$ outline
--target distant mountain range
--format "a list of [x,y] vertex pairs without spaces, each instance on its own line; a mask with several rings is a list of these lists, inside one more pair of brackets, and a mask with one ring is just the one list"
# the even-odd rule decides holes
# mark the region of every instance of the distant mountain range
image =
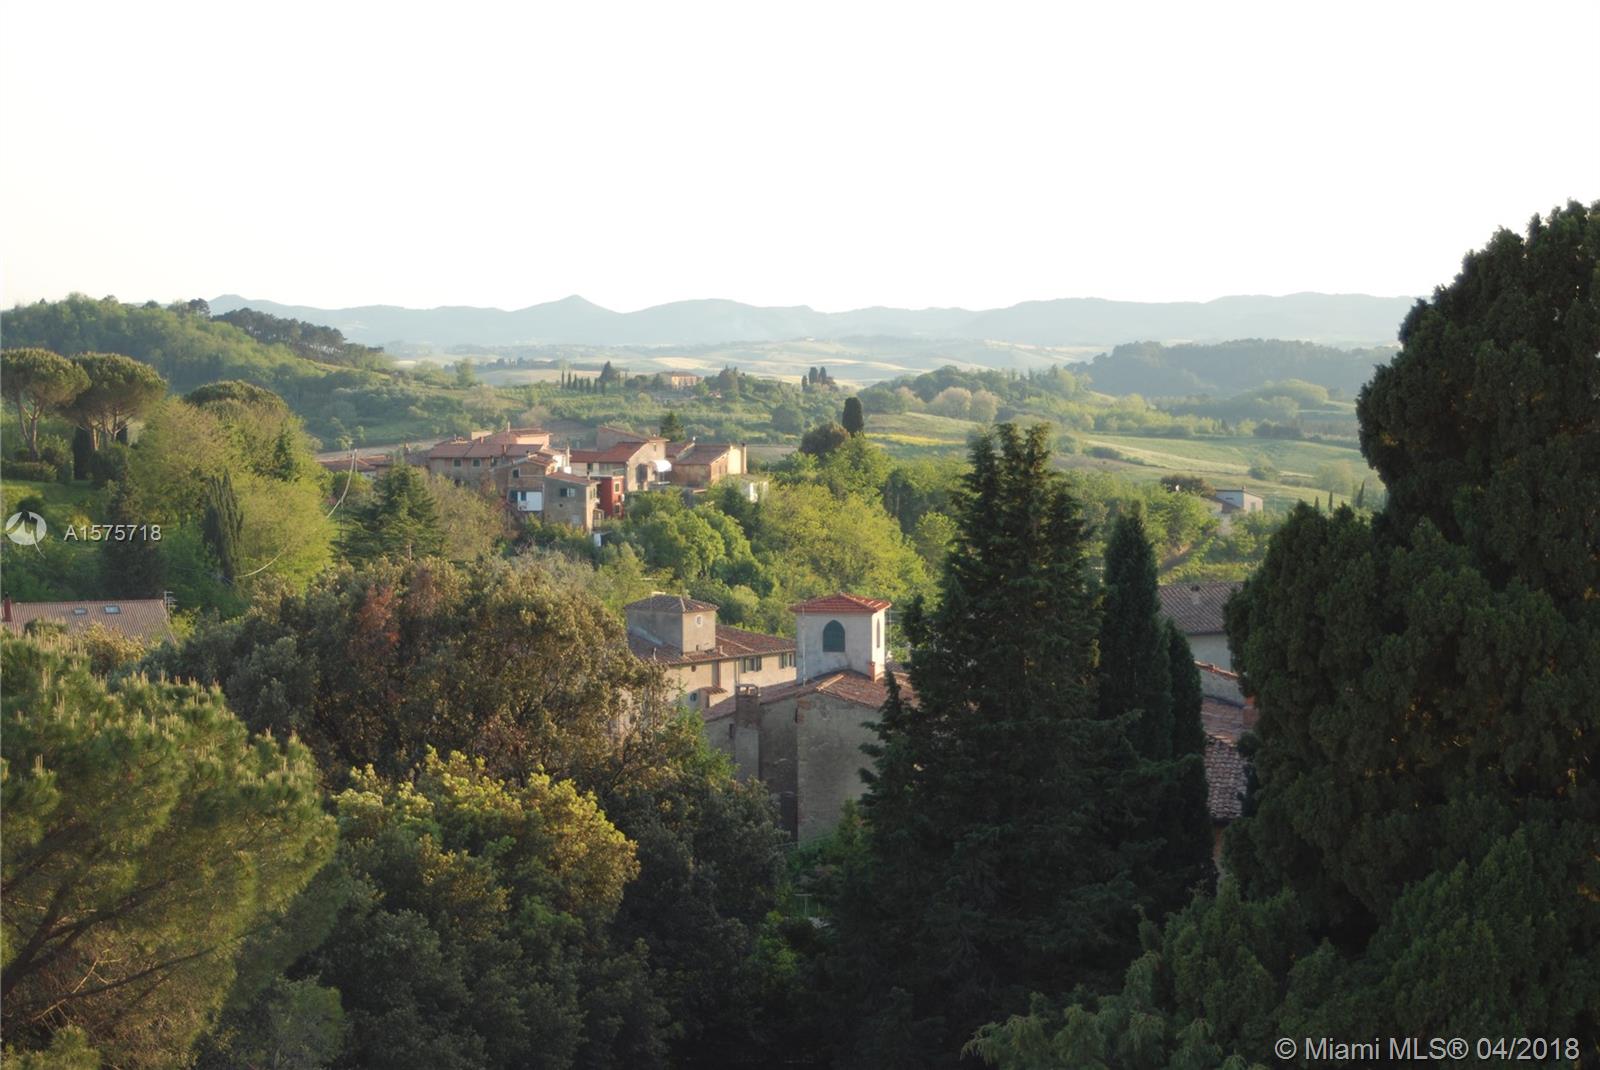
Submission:
[[1027,302],[994,310],[867,308],[835,314],[804,307],[762,307],[716,299],[674,302],[629,313],[611,311],[577,296],[511,311],[462,306],[418,310],[386,305],[324,310],[224,294],[210,302],[214,314],[249,308],[339,329],[348,340],[371,345],[402,343],[443,348],[452,346],[573,345],[688,346],[723,343],[874,337],[995,341],[1040,346],[1112,346],[1129,341],[1216,341],[1247,338],[1275,338],[1351,346],[1392,344],[1413,298],[1304,293],[1281,296],[1232,296],[1205,302],[1144,303],[1077,298]]

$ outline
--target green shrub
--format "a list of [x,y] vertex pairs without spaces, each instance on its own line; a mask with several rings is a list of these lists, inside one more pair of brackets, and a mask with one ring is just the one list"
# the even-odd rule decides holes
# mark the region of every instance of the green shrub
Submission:
[[43,482],[55,482],[59,474],[59,467],[43,461],[12,460],[5,463],[5,477],[12,479]]

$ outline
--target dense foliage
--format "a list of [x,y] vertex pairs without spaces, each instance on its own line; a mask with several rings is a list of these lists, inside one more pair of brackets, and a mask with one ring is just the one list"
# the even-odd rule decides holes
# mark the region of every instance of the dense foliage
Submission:
[[132,677],[110,685],[92,675],[86,660],[51,643],[0,637],[4,677],[3,786],[4,1020],[7,1044],[22,1049],[46,1046],[54,1033],[76,1026],[110,1066],[161,1068],[180,1064],[221,1003],[235,974],[234,957],[251,928],[282,912],[333,850],[333,824],[320,810],[311,755],[301,746],[251,736],[214,691]]
[[[988,1031],[978,1047],[997,1066],[1047,1066],[1086,1049],[1111,1066],[1214,1065],[1223,1052],[1263,1061],[1272,1036],[1534,1036],[1569,1039],[1585,1063],[1600,1056],[1600,908],[1592,891],[1600,882],[1600,781],[1596,780],[1600,671],[1600,379],[1600,207],[1571,204],[1467,257],[1458,279],[1415,308],[1401,329],[1402,350],[1360,396],[1363,447],[1391,490],[1387,505],[1370,523],[1346,508],[1331,516],[1302,507],[1273,539],[1265,564],[1229,609],[1230,643],[1262,713],[1254,753],[1256,790],[1225,843],[1230,879],[1215,900],[1201,899],[1150,940],[1119,993],[1058,1015],[1046,1010]],[[1134,1048],[1114,1039],[1134,1016],[1144,1041]]]

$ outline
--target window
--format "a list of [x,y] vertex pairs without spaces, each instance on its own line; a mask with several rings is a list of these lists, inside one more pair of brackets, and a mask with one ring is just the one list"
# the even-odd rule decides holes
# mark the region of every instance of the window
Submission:
[[823,652],[845,652],[845,631],[843,626],[838,620],[832,620],[825,625],[822,632]]
[[779,656],[779,669],[793,668],[795,665],[795,655],[792,653],[781,653]]
[[103,612],[107,614],[120,614],[121,610],[120,606],[114,605],[105,605],[103,608]]
[[461,467],[461,460],[458,458],[452,461],[452,465],[457,468]]
[[72,612],[73,615],[85,615],[89,612],[86,607],[73,607]]
[[754,657],[746,657],[741,660],[741,671],[748,672],[757,672],[761,670],[762,664],[762,658],[758,656]]
[[472,460],[472,467],[481,467],[481,460],[476,458]]
[[881,619],[874,617],[874,647],[882,646],[882,623]]
[[515,478],[520,478],[520,470],[514,468],[511,475]]
[[696,615],[694,621],[695,628],[703,627],[704,623],[704,619],[703,615]]

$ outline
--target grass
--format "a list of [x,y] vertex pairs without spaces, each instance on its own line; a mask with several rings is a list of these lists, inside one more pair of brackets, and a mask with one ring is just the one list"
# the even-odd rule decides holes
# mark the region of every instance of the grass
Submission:
[[55,482],[41,482],[7,479],[0,479],[0,509],[6,517],[15,509],[16,503],[29,496],[36,496],[44,500],[47,519],[62,520],[80,514],[93,517],[98,507],[97,492],[86,482],[66,485]]

